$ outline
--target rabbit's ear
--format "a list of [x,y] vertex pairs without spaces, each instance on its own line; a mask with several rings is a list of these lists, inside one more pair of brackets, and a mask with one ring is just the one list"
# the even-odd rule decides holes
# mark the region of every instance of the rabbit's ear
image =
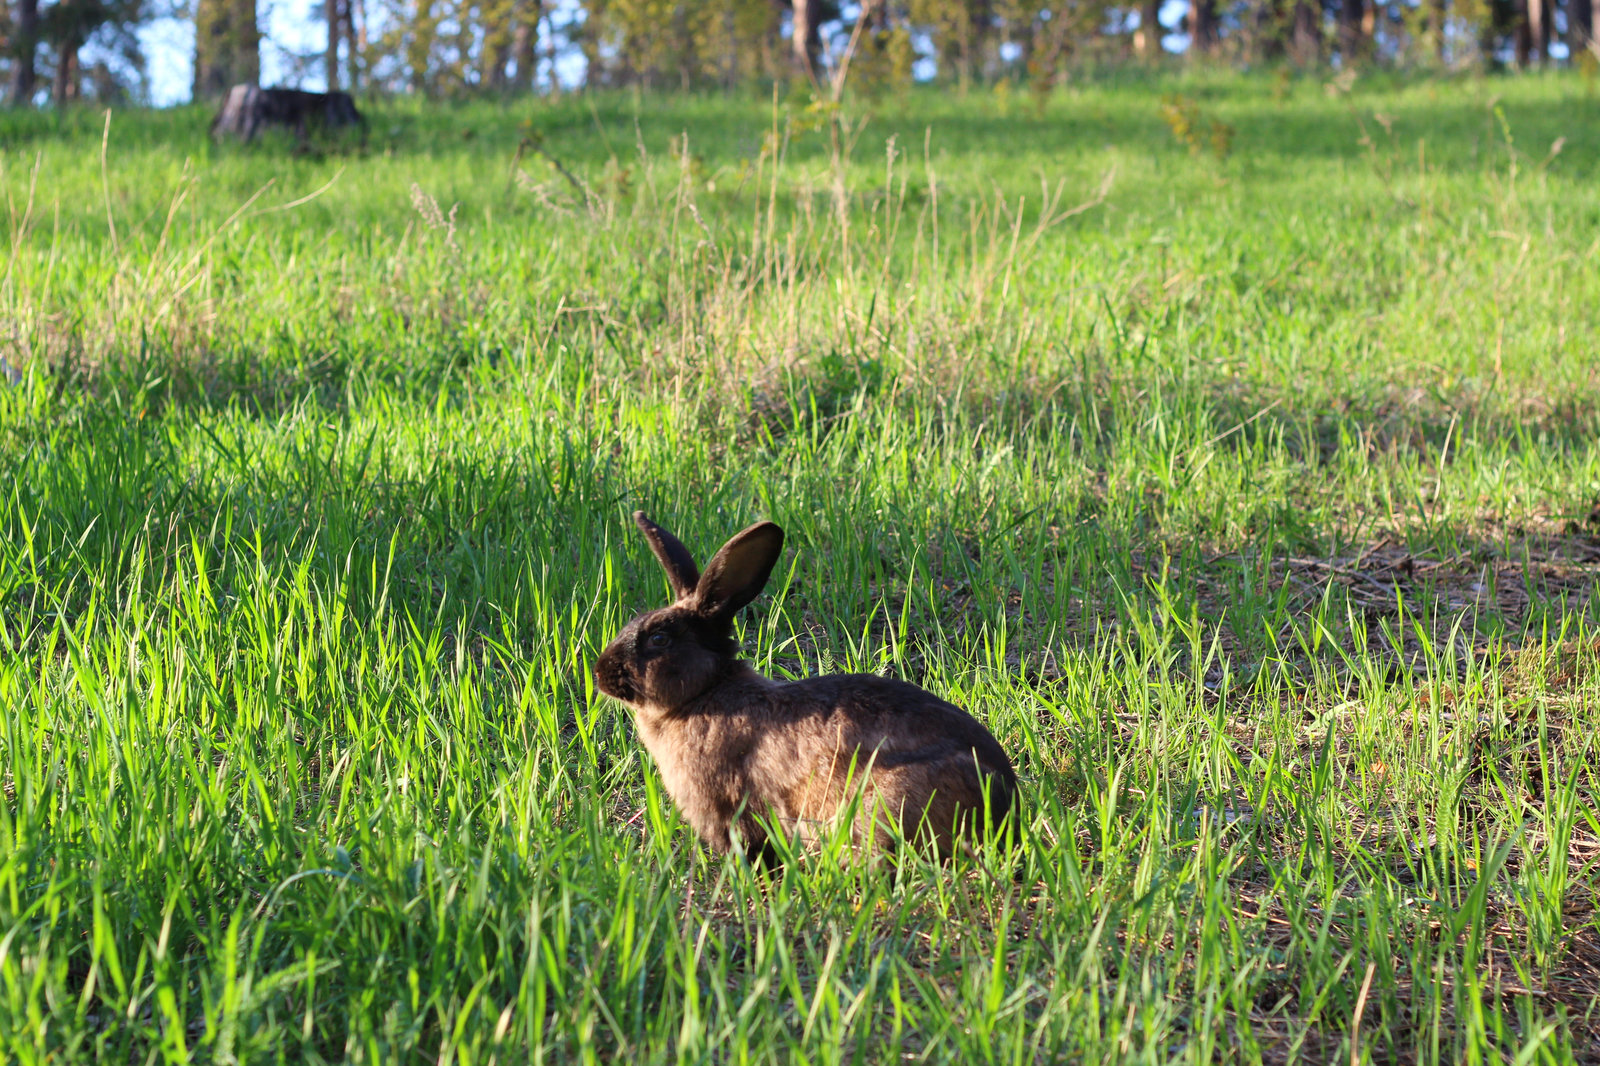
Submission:
[[675,596],[680,600],[694,593],[699,581],[699,572],[688,550],[673,534],[653,522],[640,511],[636,511],[633,517],[666,574]]
[[730,621],[736,612],[756,598],[764,587],[782,551],[784,536],[782,529],[772,522],[762,522],[751,526],[732,537],[709,562],[699,581],[697,591],[697,609],[706,616]]

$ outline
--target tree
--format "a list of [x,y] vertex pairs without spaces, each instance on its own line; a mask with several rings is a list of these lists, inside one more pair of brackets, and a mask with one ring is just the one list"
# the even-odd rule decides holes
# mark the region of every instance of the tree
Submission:
[[327,46],[325,56],[325,76],[329,93],[340,89],[339,45],[342,38],[347,38],[350,51],[354,52],[355,43],[348,0],[324,0],[324,12],[327,29]]
[[1447,12],[1446,7],[1446,0],[1425,0],[1426,20],[1426,37],[1425,46],[1431,47],[1434,60],[1442,65],[1445,60],[1445,36]]
[[347,60],[349,84],[352,92],[358,91],[363,61],[367,47],[367,28],[365,11],[362,0],[347,0],[347,6],[349,41]]
[[1220,36],[1216,4],[1216,0],[1190,0],[1191,31],[1192,53],[1200,55],[1210,55],[1216,51]]
[[479,51],[478,84],[485,89],[496,92],[503,91],[507,85],[508,69],[512,56],[516,10],[513,0],[484,0],[480,12],[482,24],[482,42]]
[[18,0],[15,35],[14,72],[11,100],[15,106],[30,102],[34,92],[36,74],[35,63],[39,34],[39,21],[38,0]]
[[940,63],[954,68],[960,88],[964,92],[975,75],[981,74],[986,45],[993,19],[993,12],[989,0],[913,0],[910,9],[912,21],[930,28],[931,34],[939,45]]
[[52,101],[61,107],[79,98],[82,80],[79,53],[91,36],[99,35],[107,43],[117,47],[133,66],[143,67],[135,28],[144,21],[142,0],[60,0],[41,13],[39,23],[42,36],[52,46],[56,59],[56,67],[52,81]]
[[[808,71],[793,48],[778,47],[780,12],[792,10],[774,0],[588,0],[582,21],[570,20],[558,28],[548,11],[546,15],[547,34],[553,42],[558,35],[586,58],[586,83],[592,85],[690,86],[720,84],[726,87],[737,81]],[[838,11],[825,0],[815,6],[824,22]],[[803,46],[808,37],[802,21],[799,40]],[[528,67],[531,80],[532,39],[530,34]],[[813,34],[820,47],[820,33]],[[808,62],[817,57],[807,52]]]
[[1517,22],[1514,37],[1514,50],[1518,67],[1524,69],[1537,65],[1544,66],[1549,52],[1551,19],[1547,0],[1517,0],[1516,7]]
[[1153,61],[1161,55],[1163,30],[1158,19],[1162,0],[1142,0],[1140,11],[1140,25],[1136,37],[1136,51],[1145,61]]
[[794,63],[797,69],[808,76],[815,77],[815,64],[821,50],[820,26],[823,18],[822,0],[791,0],[792,20],[791,46]]
[[534,89],[537,60],[538,25],[543,15],[540,0],[520,0],[515,9],[511,48],[512,58],[516,64],[515,87],[527,91]]
[[1321,12],[1320,5],[1312,0],[1296,0],[1292,11],[1289,47],[1290,57],[1298,64],[1307,66],[1321,59],[1322,47]]
[[259,49],[260,37],[254,0],[197,0],[196,17],[196,45],[193,92],[196,99],[212,98],[222,95],[234,84],[258,84],[260,68]]
[[1347,64],[1353,63],[1365,56],[1367,39],[1365,28],[1368,14],[1364,0],[1341,0],[1338,15],[1338,42],[1341,58]]
[[1259,0],[1253,18],[1245,22],[1255,30],[1244,42],[1251,60],[1275,60],[1287,57],[1294,64],[1302,66],[1315,63],[1321,56],[1321,8],[1317,0]]
[[1594,50],[1593,4],[1592,0],[1569,0],[1568,15],[1568,43],[1571,54],[1575,57],[1580,50]]
[[425,95],[430,89],[430,67],[434,45],[440,20],[435,0],[417,0],[414,16],[406,30],[406,58],[410,76],[410,86],[413,92]]
[[[980,79],[1024,76],[1040,106],[1074,63],[1159,58],[1165,29],[1159,22],[1162,0],[874,0],[846,6],[835,0],[450,0],[324,0],[328,47],[325,60],[329,86],[382,78],[391,90],[431,95],[533,91],[539,62],[581,53],[589,86],[732,87],[758,79],[819,79],[825,30],[839,24],[856,43],[848,84],[868,94],[908,82],[919,57],[936,59],[940,76],[965,87]],[[1509,48],[1523,66],[1548,62],[1558,11],[1564,11],[1566,42],[1577,51],[1593,46],[1593,0],[1455,0],[1417,0],[1381,6],[1377,0],[1186,0],[1185,29],[1195,58],[1225,53],[1242,62],[1286,60],[1304,66],[1332,57],[1346,66],[1387,59],[1445,58],[1445,16],[1455,32],[1477,33],[1483,54],[1491,60]],[[258,74],[254,0],[197,0],[196,92],[208,96]],[[75,83],[72,57],[84,35],[57,35],[69,56],[56,70],[57,97],[70,98]],[[44,0],[66,11],[150,0]],[[15,43],[27,39],[26,22],[40,0],[17,0]],[[14,98],[28,97],[32,67],[19,60],[14,69]],[[366,11],[375,11],[370,39]]]

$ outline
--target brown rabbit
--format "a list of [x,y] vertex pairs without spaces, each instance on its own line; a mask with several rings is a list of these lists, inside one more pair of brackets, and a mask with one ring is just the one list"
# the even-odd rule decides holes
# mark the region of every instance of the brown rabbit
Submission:
[[858,802],[851,830],[854,842],[890,846],[897,836],[935,844],[947,856],[961,836],[1017,831],[1017,784],[1011,763],[993,736],[963,710],[911,684],[870,674],[827,675],[784,684],[770,680],[739,659],[733,632],[735,614],[759,595],[782,551],[784,533],[772,521],[755,524],[731,538],[700,573],[688,551],[673,535],[636,511],[634,518],[668,577],[677,602],[633,618],[604,651],[594,666],[598,689],[633,708],[640,738],[660,768],[665,788],[700,836],[720,854],[738,842],[751,858],[774,859],[761,819],[799,842],[814,838]]

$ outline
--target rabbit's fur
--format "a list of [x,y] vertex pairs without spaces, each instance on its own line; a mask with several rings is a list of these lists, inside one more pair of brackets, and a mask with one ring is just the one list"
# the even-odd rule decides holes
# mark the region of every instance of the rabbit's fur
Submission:
[[640,738],[660,768],[665,788],[700,836],[720,854],[738,843],[753,857],[774,858],[761,822],[778,825],[794,841],[813,839],[851,812],[854,842],[889,847],[897,837],[931,843],[947,856],[960,838],[990,832],[1016,833],[1017,781],[1006,754],[988,730],[959,708],[909,683],[868,674],[830,675],[786,683],[770,680],[739,659],[732,629],[736,613],[761,593],[782,550],[784,532],[772,522],[757,523],[732,537],[700,572],[686,548],[670,533],[638,512],[633,516],[667,575],[677,602],[636,617],[624,627],[595,663],[598,689],[633,708]]

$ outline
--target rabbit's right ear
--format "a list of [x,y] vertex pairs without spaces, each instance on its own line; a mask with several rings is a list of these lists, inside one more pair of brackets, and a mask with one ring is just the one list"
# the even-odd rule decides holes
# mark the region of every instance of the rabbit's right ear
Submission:
[[732,537],[708,563],[696,590],[697,608],[702,614],[715,619],[731,621],[736,612],[755,599],[763,589],[782,551],[784,534],[780,527],[769,521],[751,526]]
[[636,524],[647,540],[653,553],[666,573],[675,596],[681,600],[696,592],[700,577],[699,572],[688,550],[675,536],[646,517],[642,511],[636,511],[633,516]]

